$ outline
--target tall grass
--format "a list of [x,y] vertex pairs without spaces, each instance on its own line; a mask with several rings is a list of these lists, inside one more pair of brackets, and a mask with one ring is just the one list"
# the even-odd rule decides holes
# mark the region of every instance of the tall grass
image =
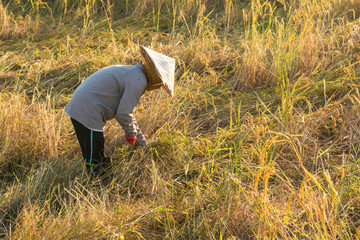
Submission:
[[[52,1],[10,1],[5,5],[2,1],[0,21],[4,23],[1,31],[2,51],[0,70],[0,83],[3,87],[0,93],[0,182],[0,236],[9,239],[292,239],[355,239],[359,237],[359,115],[359,4],[355,1],[217,1],[203,0],[75,1],[56,0]],[[135,115],[149,142],[149,149],[145,151],[127,145],[119,125],[112,120],[105,126],[106,152],[111,158],[112,166],[106,179],[92,179],[86,174],[80,151],[70,122],[63,110],[76,86],[95,70],[111,64],[133,64],[140,60],[138,44],[145,45],[177,59],[175,98],[167,98],[164,91],[148,92],[141,99]]]
[[67,152],[64,141],[65,136],[64,131],[66,125],[64,112],[54,110],[55,99],[50,95],[46,96],[45,101],[38,102],[34,95],[32,100],[27,100],[25,94],[17,92],[13,93],[7,93],[1,93],[1,107],[2,111],[1,120],[1,127],[2,131],[0,139],[2,159],[1,163],[3,176],[12,175],[11,169],[16,168],[28,167],[42,159],[54,159],[60,157]]
[[25,35],[31,28],[32,19],[30,15],[26,15],[25,17],[21,16],[14,16],[14,14],[8,10],[8,6],[3,4],[1,1],[0,6],[0,39],[7,39],[13,37],[20,37]]

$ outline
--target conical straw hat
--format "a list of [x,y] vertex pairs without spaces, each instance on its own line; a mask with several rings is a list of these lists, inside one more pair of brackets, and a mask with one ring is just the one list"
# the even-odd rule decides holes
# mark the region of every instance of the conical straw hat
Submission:
[[[173,96],[174,88],[175,64],[175,59],[164,55],[154,51],[141,45],[140,46],[140,52],[145,62],[146,67],[145,70],[149,83],[149,90],[154,89],[158,86],[161,85],[170,96]],[[154,88],[150,85],[156,86]]]

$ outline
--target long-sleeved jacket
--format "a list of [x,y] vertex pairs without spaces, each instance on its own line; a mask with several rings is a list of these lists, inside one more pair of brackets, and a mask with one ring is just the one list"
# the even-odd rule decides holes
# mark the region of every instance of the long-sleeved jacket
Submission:
[[147,85],[147,81],[141,65],[139,63],[133,66],[115,65],[104,68],[94,73],[78,86],[65,110],[68,115],[90,129],[97,131],[102,131],[106,121],[115,118],[128,136],[137,136],[139,141],[143,136],[137,125],[136,121],[132,113],[138,103],[141,96],[144,92]]

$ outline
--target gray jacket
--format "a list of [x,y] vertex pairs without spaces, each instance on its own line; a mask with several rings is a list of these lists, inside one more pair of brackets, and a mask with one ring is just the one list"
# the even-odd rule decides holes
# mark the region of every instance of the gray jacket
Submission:
[[138,103],[141,96],[144,92],[147,85],[147,81],[141,64],[139,63],[134,66],[115,65],[104,68],[94,73],[78,86],[65,110],[68,115],[90,129],[97,131],[102,131],[106,121],[115,118],[128,136],[137,136],[138,140],[144,139],[143,135],[138,127],[135,119],[132,113]]

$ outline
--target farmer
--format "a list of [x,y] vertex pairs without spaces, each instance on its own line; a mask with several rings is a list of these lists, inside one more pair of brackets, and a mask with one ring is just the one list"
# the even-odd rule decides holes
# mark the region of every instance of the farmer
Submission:
[[132,66],[124,65],[117,65],[109,66],[99,70],[88,77],[78,86],[65,110],[70,117],[76,133],[88,171],[95,176],[101,174],[110,164],[110,159],[104,155],[104,145],[105,141],[103,131],[106,121],[115,118],[125,132],[125,137],[128,143],[132,145],[135,144],[143,147],[147,147],[147,142],[136,121],[133,115],[134,110],[144,92],[160,88],[162,86],[171,97],[173,95],[175,63],[175,59],[166,56],[144,47],[140,45],[140,52],[144,60],[144,64],[138,63]]

